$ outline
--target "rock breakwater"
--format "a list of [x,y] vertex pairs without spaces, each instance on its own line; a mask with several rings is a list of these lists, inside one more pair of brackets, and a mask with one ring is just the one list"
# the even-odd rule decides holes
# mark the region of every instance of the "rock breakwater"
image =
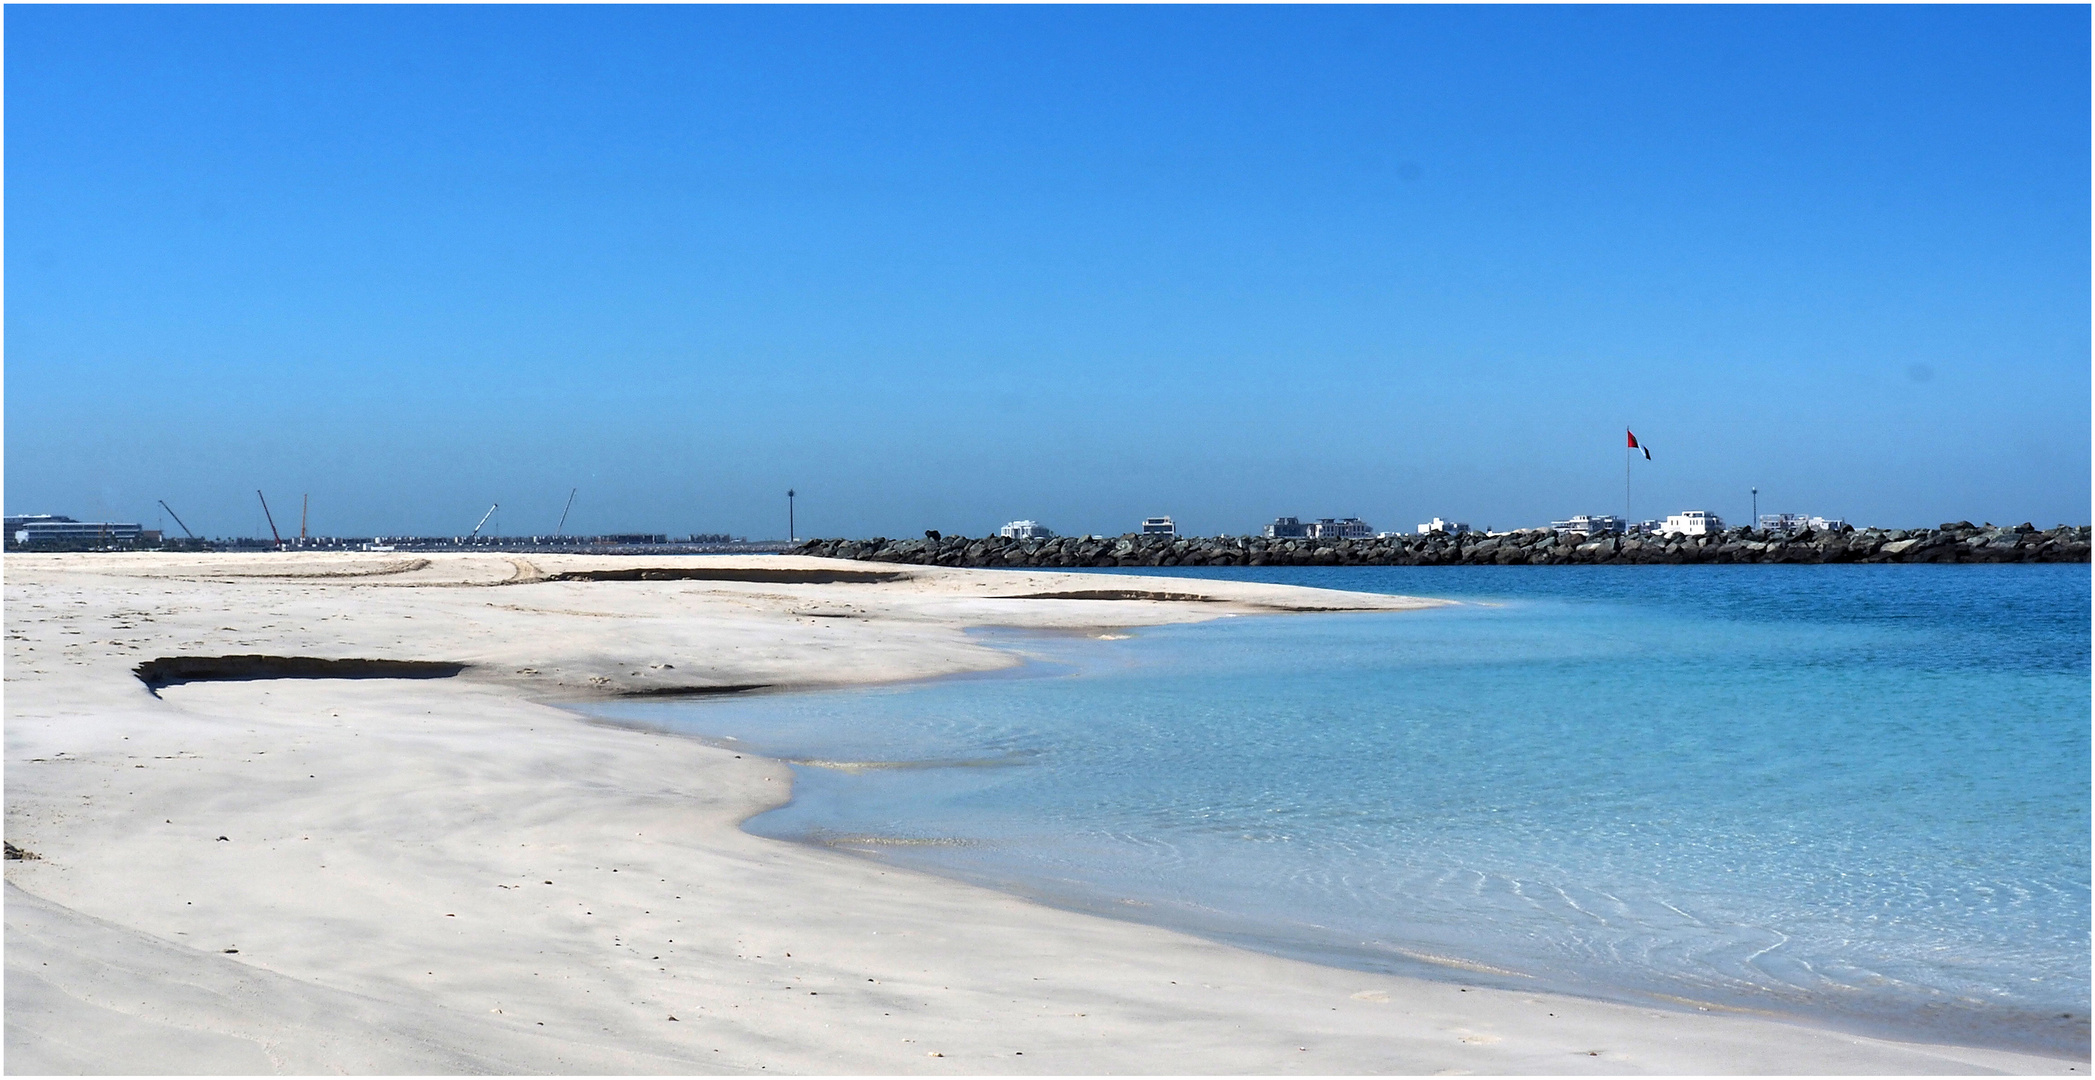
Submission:
[[1997,526],[1957,522],[1930,529],[1850,529],[1782,535],[1740,528],[1705,537],[1611,536],[1537,529],[1491,534],[1439,534],[1351,539],[1198,538],[1132,534],[1116,537],[1059,537],[1041,540],[947,536],[931,533],[920,539],[816,539],[791,548],[793,554],[904,564],[977,567],[1248,566],[1663,564],[1722,563],[2089,563],[2090,527],[2068,525],[2040,531],[2031,525]]

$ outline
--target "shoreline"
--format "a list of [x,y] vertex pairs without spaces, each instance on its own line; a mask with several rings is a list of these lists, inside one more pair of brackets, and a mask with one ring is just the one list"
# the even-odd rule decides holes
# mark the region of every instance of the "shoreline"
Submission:
[[[822,689],[1002,666],[960,628],[998,623],[1062,630],[1200,621],[1215,614],[1356,604],[1397,611],[1402,602],[1278,586],[1204,581],[1211,604],[1158,600],[1016,600],[1011,592],[1068,589],[1069,574],[937,570],[903,583],[810,585],[713,581],[555,582],[524,560],[464,555],[384,577],[313,577],[379,564],[337,556],[8,558],[7,837],[40,858],[8,862],[7,1047],[12,1071],[165,1071],[175,1052],[201,1071],[996,1072],[2080,1072],[2083,1062],[1990,1050],[1893,1042],[1749,1018],[1679,1013],[1351,971],[1271,956],[1150,926],[1064,911],[943,878],[751,836],[735,823],[789,797],[779,764],[693,740],[583,722],[540,699],[756,684]],[[449,679],[288,679],[187,683],[151,695],[129,669],[156,656],[239,654],[464,662],[467,673]],[[784,570],[838,565],[784,557],[722,562]]]
[[[895,860],[873,847],[884,842],[855,833],[829,835],[791,831],[771,833],[750,830],[749,821],[790,806],[801,794],[797,779],[779,804],[756,811],[737,825],[752,835],[989,890],[1064,911],[1186,934],[1219,944],[1333,969],[1453,985],[1484,986],[1510,993],[1537,993],[1635,1009],[1658,1009],[1684,1016],[1699,1012],[1754,1017],[1797,1027],[1860,1037],[1949,1047],[1964,1046],[2071,1061],[2081,1060],[2053,1047],[2017,1044],[2007,1038],[1961,1043],[1883,1021],[1874,1024],[1858,1016],[1819,1012],[1808,1002],[1772,1000],[1759,1005],[1689,998],[1628,986],[1569,987],[1561,978],[1523,986],[1522,981],[1541,978],[1471,958],[1438,956],[1389,943],[1384,954],[1269,933],[1244,916],[1213,912],[1246,927],[1233,931],[1201,926],[1201,919],[1150,914],[1167,910],[1153,903],[1107,900],[1112,891],[1095,882],[1079,882],[1059,891],[1043,880],[1004,877],[994,872]],[[1014,654],[1020,661],[1005,669],[934,676],[905,683],[770,691],[767,695],[842,695],[865,689],[907,689],[959,679],[1051,678],[1085,670],[1073,661]],[[687,729],[676,723],[582,712],[589,721],[664,733],[718,748],[748,750],[750,745],[734,738]],[[1130,636],[1076,631],[1036,632],[989,626],[973,630],[1017,639],[1044,634],[1108,642]],[[765,758],[786,767],[853,772],[850,762],[771,756]],[[933,768],[953,762],[882,761],[879,768]]]

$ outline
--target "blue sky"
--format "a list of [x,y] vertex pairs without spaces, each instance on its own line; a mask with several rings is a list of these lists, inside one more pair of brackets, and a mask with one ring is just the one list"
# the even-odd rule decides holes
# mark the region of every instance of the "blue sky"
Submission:
[[2087,523],[2090,513],[2089,11],[2084,7],[1305,8],[17,7],[6,8],[6,509],[159,523],[161,498],[210,536],[263,532],[254,489],[292,508],[309,492],[317,532],[461,533],[497,500],[504,534],[551,531],[571,487],[580,489],[569,530],[783,535],[784,490],[797,487],[804,535],[981,533],[1021,516],[1070,532],[1118,533],[1159,512],[1200,533],[1252,531],[1275,515],[1357,515],[1390,529],[1438,515],[1501,528],[1623,508],[1623,425],[1654,449],[1634,464],[1638,518],[1693,507],[1743,519],[1756,484],[1762,506],[1901,526],[1955,519]]

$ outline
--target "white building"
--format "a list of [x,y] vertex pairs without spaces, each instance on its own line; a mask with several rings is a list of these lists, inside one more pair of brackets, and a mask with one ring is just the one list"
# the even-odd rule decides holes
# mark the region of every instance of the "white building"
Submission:
[[1157,516],[1143,519],[1139,532],[1145,535],[1159,535],[1177,537],[1177,531],[1173,519],[1169,516]]
[[1558,532],[1580,532],[1590,536],[1619,534],[1625,532],[1625,523],[1622,518],[1612,515],[1578,515],[1564,520],[1551,522],[1551,528]]
[[1418,525],[1418,534],[1444,533],[1450,535],[1458,535],[1471,531],[1471,526],[1467,523],[1448,521],[1437,517],[1429,521]]
[[37,514],[5,517],[5,530],[18,544],[130,544],[139,541],[143,530],[138,523],[80,522],[62,515]]
[[1263,536],[1269,539],[1309,538],[1314,539],[1366,538],[1376,536],[1374,528],[1357,517],[1337,518],[1321,518],[1311,522],[1304,522],[1294,517],[1280,517],[1263,527]]
[[1702,510],[1689,510],[1668,516],[1660,530],[1664,535],[1705,536],[1720,533],[1723,528],[1722,520],[1716,515]]
[[1374,529],[1356,516],[1342,519],[1324,518],[1305,526],[1308,537],[1323,539],[1356,538],[1365,538],[1374,536]]
[[1017,520],[1008,523],[1000,529],[1000,535],[1005,538],[1024,540],[1036,540],[1053,538],[1055,534],[1048,528],[1032,520]]
[[1817,532],[1839,532],[1847,526],[1843,519],[1830,519],[1818,516],[1809,516],[1800,514],[1782,513],[1760,515],[1758,525],[1760,531],[1793,534],[1808,529]]

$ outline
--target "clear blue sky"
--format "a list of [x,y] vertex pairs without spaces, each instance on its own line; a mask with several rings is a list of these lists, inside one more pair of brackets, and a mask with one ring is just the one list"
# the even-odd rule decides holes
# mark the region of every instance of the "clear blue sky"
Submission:
[[1301,8],[19,7],[6,8],[6,509],[157,522],[163,497],[200,533],[255,534],[261,487],[285,519],[310,492],[318,532],[460,533],[499,499],[503,533],[550,531],[572,486],[581,488],[569,529],[784,534],[784,490],[799,488],[803,534],[982,533],[1022,516],[1068,532],[1118,533],[1159,512],[1200,533],[1252,531],[1275,515],[1359,515],[1386,529],[1440,515],[1500,528],[1622,508],[1625,423],[1654,449],[1635,463],[1637,517],[1699,507],[1742,520],[1749,503],[1900,526],[1956,519],[2087,523],[2090,515],[2090,14],[2086,7]]

